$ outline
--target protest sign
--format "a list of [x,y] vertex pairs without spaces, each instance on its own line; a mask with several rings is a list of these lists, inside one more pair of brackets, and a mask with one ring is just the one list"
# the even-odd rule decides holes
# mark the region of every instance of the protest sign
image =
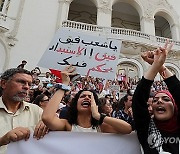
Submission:
[[115,77],[117,64],[118,62],[121,46],[122,41],[115,39],[110,39],[103,37],[90,35],[85,33],[82,33],[67,29],[68,28],[61,28],[56,34],[38,63],[39,66],[51,69],[61,70],[66,66],[71,64],[77,68],[77,72],[81,75],[89,75],[106,79],[114,79]]

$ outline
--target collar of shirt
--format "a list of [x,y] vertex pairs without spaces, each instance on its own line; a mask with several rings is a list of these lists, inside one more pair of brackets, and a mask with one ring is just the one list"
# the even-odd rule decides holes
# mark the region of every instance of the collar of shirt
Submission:
[[12,114],[17,114],[25,110],[29,110],[29,103],[28,103],[24,101],[22,102],[20,108],[16,111],[18,112],[14,113],[9,111],[8,110],[2,100],[2,97],[0,97],[0,111],[2,109],[6,111],[7,113]]

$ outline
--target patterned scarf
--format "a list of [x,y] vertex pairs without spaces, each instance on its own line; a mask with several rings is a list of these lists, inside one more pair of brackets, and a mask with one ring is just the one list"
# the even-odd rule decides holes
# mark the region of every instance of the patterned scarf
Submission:
[[157,128],[152,118],[150,121],[148,132],[148,143],[150,148],[156,148],[156,149],[159,153],[162,148],[162,145],[164,141],[159,130]]

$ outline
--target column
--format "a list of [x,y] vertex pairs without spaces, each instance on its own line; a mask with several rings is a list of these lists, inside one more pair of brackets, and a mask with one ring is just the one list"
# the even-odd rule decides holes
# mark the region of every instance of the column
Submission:
[[59,7],[58,11],[57,20],[56,29],[60,28],[62,24],[62,22],[68,19],[69,7],[72,0],[71,1],[63,0],[59,0]]
[[151,18],[142,16],[140,20],[141,24],[140,22],[141,28],[141,32],[148,34],[156,36],[155,35],[155,29],[154,18]]
[[100,7],[102,8],[98,8],[97,13],[97,24],[98,26],[107,27],[111,27],[111,22],[112,14],[112,10],[111,9]]
[[180,37],[180,34],[179,29],[177,24],[174,24],[170,25],[171,29],[172,39],[176,41],[179,41]]

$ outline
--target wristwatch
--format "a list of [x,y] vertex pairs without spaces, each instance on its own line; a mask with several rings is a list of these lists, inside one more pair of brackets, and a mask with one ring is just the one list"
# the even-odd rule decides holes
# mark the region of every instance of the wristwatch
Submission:
[[71,87],[61,83],[57,83],[56,85],[55,83],[55,88],[58,89],[60,89],[66,91],[70,91],[71,89]]

